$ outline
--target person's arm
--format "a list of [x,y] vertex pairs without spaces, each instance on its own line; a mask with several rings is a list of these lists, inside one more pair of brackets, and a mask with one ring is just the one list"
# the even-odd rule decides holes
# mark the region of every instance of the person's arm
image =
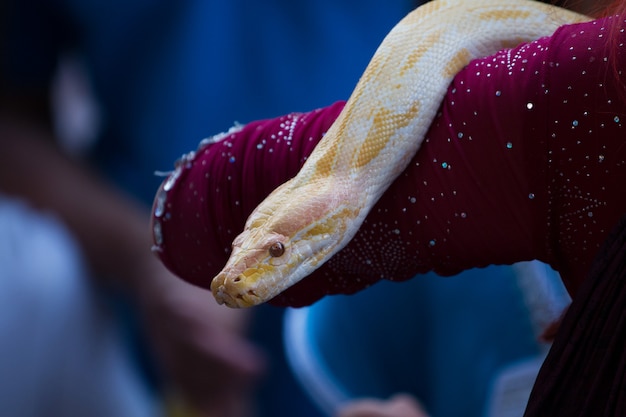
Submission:
[[[595,252],[624,211],[626,174],[623,142],[625,103],[620,99],[621,81],[612,76],[602,35],[610,31],[605,20],[580,25],[566,26],[551,37],[474,61],[456,76],[420,150],[407,168],[381,198],[348,246],[320,268],[272,301],[277,304],[304,305],[327,294],[355,292],[381,279],[403,280],[431,269],[445,276],[475,267],[540,258],[560,271],[572,295],[586,276]],[[292,177],[339,112],[341,103],[325,109],[254,123],[201,150],[177,170],[177,182],[162,196],[166,204],[161,218],[157,216],[162,260],[179,276],[205,287],[225,263],[232,241],[255,206],[278,185]]]

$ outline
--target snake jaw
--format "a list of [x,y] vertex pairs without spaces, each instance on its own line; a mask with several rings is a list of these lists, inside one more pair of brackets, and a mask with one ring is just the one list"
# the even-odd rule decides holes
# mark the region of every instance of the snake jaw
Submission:
[[253,289],[249,289],[243,288],[245,281],[238,276],[233,277],[223,274],[219,274],[214,280],[211,286],[211,289],[217,302],[232,308],[238,308],[251,307],[259,304],[263,302],[263,299],[259,297]]
[[238,262],[235,260],[232,265],[228,265],[222,272],[215,277],[211,285],[211,289],[217,302],[234,308],[249,307],[263,303],[275,295],[271,290],[272,286],[267,284],[261,277],[271,274],[272,270],[272,266],[265,262],[261,261],[255,266],[248,268],[245,267],[245,262]]

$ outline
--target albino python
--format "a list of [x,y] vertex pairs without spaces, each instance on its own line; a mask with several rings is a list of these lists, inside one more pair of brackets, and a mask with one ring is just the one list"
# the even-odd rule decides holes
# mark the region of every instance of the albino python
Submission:
[[561,25],[589,19],[561,8],[527,0],[435,0],[411,12],[392,29],[377,50],[342,112],[296,176],[272,192],[254,211],[247,220],[244,231],[234,240],[232,253],[224,269],[212,280],[211,289],[217,301],[232,307],[247,307],[267,301],[305,277],[345,246],[354,236],[372,207],[389,186],[405,168],[419,148],[453,77],[474,58],[491,55],[499,50],[550,35]]

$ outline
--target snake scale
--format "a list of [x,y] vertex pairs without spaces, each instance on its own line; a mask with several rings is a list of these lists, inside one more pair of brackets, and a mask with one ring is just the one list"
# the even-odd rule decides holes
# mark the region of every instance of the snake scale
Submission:
[[217,301],[232,307],[248,307],[267,301],[305,277],[340,250],[351,240],[378,199],[405,168],[418,150],[453,77],[473,59],[490,55],[502,49],[550,35],[561,25],[588,20],[583,16],[564,9],[530,0],[434,0],[412,11],[391,30],[376,51],[343,110],[296,176],[273,191],[250,215],[243,231],[233,242],[231,255],[223,270],[212,280],[211,289]]

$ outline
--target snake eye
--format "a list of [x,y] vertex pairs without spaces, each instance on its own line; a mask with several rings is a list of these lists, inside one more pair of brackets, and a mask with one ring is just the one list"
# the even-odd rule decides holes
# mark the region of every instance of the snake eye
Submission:
[[275,257],[279,257],[283,255],[285,251],[285,249],[284,244],[280,242],[276,242],[269,247],[269,252],[270,256]]

